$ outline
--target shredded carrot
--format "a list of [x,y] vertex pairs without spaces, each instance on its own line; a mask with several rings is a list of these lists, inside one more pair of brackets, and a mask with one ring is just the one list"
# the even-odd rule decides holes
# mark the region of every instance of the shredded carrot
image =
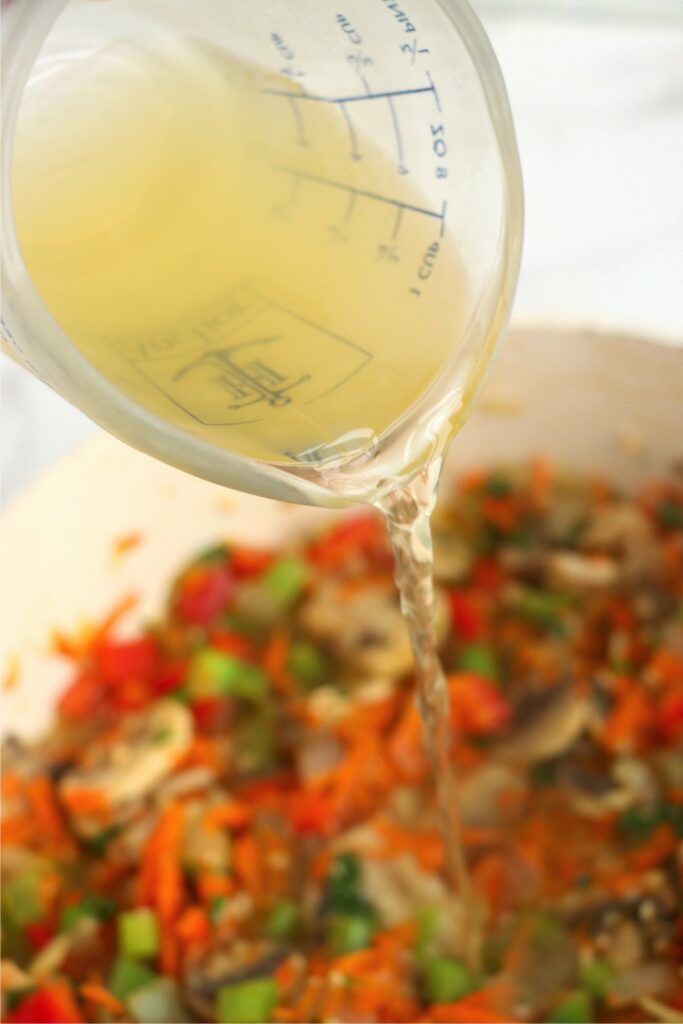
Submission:
[[553,471],[551,463],[543,457],[537,457],[532,461],[529,491],[531,505],[535,512],[542,513],[547,507],[551,492],[553,477]]
[[179,767],[185,768],[194,767],[206,767],[218,772],[221,771],[224,765],[216,749],[216,745],[211,737],[199,736],[196,735],[189,749],[183,757]]
[[368,851],[368,856],[383,858],[399,856],[403,853],[411,853],[423,869],[430,872],[438,872],[442,869],[444,861],[443,843],[439,834],[434,831],[419,831],[415,829],[403,829],[386,819],[379,819],[375,825],[375,829],[380,835],[384,841],[384,846],[377,849]]
[[461,475],[458,484],[459,491],[465,494],[479,491],[483,486],[487,478],[487,474],[482,470],[471,470]]
[[292,693],[296,688],[294,679],[287,670],[287,661],[291,644],[289,633],[285,630],[275,630],[264,652],[262,660],[263,669],[269,677],[278,693],[285,694]]
[[95,1006],[103,1008],[116,1016],[122,1016],[125,1012],[125,1006],[101,985],[94,983],[84,983],[79,986],[79,992],[82,998]]
[[177,936],[184,945],[204,945],[209,939],[211,935],[211,924],[207,912],[203,907],[194,905],[187,908],[178,919],[175,929]]
[[641,752],[652,724],[652,711],[647,695],[635,684],[628,688],[606,721],[599,737],[604,746],[614,752]]
[[232,850],[233,854],[232,858],[234,871],[237,877],[248,891],[258,902],[262,901],[265,894],[263,890],[264,870],[259,844],[253,835],[248,834],[240,836],[234,840]]
[[507,533],[511,532],[519,525],[521,514],[519,502],[514,496],[499,497],[488,494],[483,500],[481,506],[481,513],[484,519],[496,527],[502,532]]
[[138,881],[138,904],[151,905],[157,909],[162,925],[162,933],[170,933],[170,927],[182,908],[184,901],[184,881],[179,859],[185,818],[184,807],[179,803],[171,803],[165,808],[155,829],[149,838],[143,850]]
[[26,786],[26,797],[35,819],[36,824],[47,845],[60,852],[73,851],[74,845],[71,839],[60,807],[56,797],[54,785],[48,776],[38,776],[33,779],[29,780]]
[[62,801],[73,814],[92,817],[105,822],[111,813],[105,794],[101,790],[84,788],[78,788],[74,786],[65,786],[60,793]]
[[19,682],[21,662],[18,656],[15,655],[10,658],[0,686],[3,692],[9,692],[17,687]]
[[655,829],[645,843],[641,844],[631,856],[631,863],[636,870],[645,872],[656,868],[670,856],[677,849],[677,837],[671,825],[663,824]]
[[240,830],[249,825],[252,819],[252,813],[246,805],[235,802],[231,802],[210,809],[203,817],[201,827],[207,831],[213,831],[223,828],[234,830]]
[[141,544],[144,538],[143,534],[133,530],[132,532],[122,535],[115,540],[113,546],[113,552],[115,557],[119,559],[133,550]]
[[3,775],[1,784],[2,788],[2,797],[6,800],[12,800],[21,796],[24,788],[24,783],[20,775],[16,772],[10,771],[6,771]]
[[208,905],[215,897],[230,897],[235,891],[235,882],[228,876],[208,871],[203,871],[196,879],[197,890],[203,903]]
[[501,1014],[484,1005],[473,997],[466,998],[453,1003],[434,1005],[420,1020],[434,1024],[453,1024],[453,1022],[467,1022],[467,1024],[514,1024],[514,1017]]
[[175,976],[178,972],[180,964],[180,947],[178,938],[176,934],[170,930],[164,929],[161,934],[161,949],[159,958],[162,972],[170,976]]
[[31,817],[25,815],[4,818],[0,823],[0,838],[3,846],[28,846],[32,844],[36,834],[35,823]]

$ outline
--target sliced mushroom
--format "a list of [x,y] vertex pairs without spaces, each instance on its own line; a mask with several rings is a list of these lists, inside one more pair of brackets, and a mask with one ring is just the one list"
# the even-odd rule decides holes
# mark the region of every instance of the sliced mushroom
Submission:
[[592,717],[590,703],[583,697],[577,695],[570,684],[563,684],[547,692],[527,700],[519,707],[510,737],[495,747],[494,752],[497,758],[512,762],[529,763],[556,757],[570,749],[588,727]]
[[660,552],[652,526],[643,513],[633,504],[615,502],[596,508],[593,512],[587,527],[581,538],[581,547],[590,550],[601,550],[613,555],[618,563],[621,578],[629,582],[650,578],[657,575],[660,565]]
[[377,588],[367,589],[348,601],[340,601],[337,589],[328,587],[320,590],[307,604],[302,611],[302,625],[311,635],[331,646],[337,657],[352,669],[366,675],[400,676],[409,672],[412,666],[412,654],[406,626],[393,591]]
[[648,1019],[665,1024],[683,1024],[683,1012],[674,1008],[651,996],[643,996],[636,1001],[648,1016]]
[[272,974],[289,953],[286,947],[269,941],[246,941],[235,940],[214,946],[190,963],[186,969],[184,979],[184,996],[191,1009],[205,1021],[215,1021],[215,1005],[217,994],[223,986]]
[[569,794],[572,805],[579,814],[589,818],[599,818],[609,811],[620,812],[638,803],[645,805],[655,803],[659,797],[659,788],[655,774],[644,761],[632,757],[622,757],[615,760],[608,774],[604,771],[577,764],[568,764],[561,770],[561,778]]
[[413,920],[418,912],[428,907],[440,908],[438,935],[435,940],[443,953],[461,954],[466,940],[467,924],[464,905],[451,894],[445,882],[438,875],[423,870],[411,854],[405,854],[391,859],[381,859],[365,858],[362,863],[363,888],[369,894],[382,922],[385,927],[393,927],[409,920]]
[[219,873],[225,872],[230,867],[231,844],[230,837],[224,829],[202,829],[202,822],[211,805],[211,800],[196,799],[185,801],[185,822],[181,853],[183,864],[192,871],[207,871]]
[[344,748],[330,731],[321,731],[315,732],[308,730],[302,737],[295,751],[295,758],[298,776],[301,781],[307,782],[319,777],[334,769],[344,757]]
[[319,686],[312,691],[306,701],[306,705],[314,721],[323,727],[332,727],[343,721],[350,712],[352,705],[349,695],[332,686]]
[[614,782],[602,771],[589,769],[582,765],[569,763],[561,768],[560,779],[568,794],[572,808],[583,817],[591,819],[601,819],[608,812],[621,812],[633,803],[632,795]]
[[575,551],[563,550],[550,553],[547,563],[547,575],[550,582],[559,588],[580,593],[599,591],[615,586],[620,577],[619,569],[615,561],[608,557],[593,558]]
[[[336,656],[349,670],[362,676],[373,676],[395,679],[407,674],[413,669],[413,658],[406,623],[400,610],[395,592],[391,589],[377,587],[365,589],[350,600],[342,600],[337,586],[321,587],[303,607],[301,613],[301,625],[312,637],[330,647]],[[448,620],[445,597],[437,590],[437,635],[439,644],[446,638]]]
[[484,827],[501,825],[501,800],[504,795],[512,793],[524,793],[525,784],[521,774],[510,765],[488,761],[476,769],[460,782],[458,790],[460,813],[463,823],[467,825]]
[[5,993],[13,989],[27,989],[31,987],[33,983],[31,977],[11,959],[3,959],[0,963],[0,989]]
[[[100,794],[115,819],[117,814],[128,810],[150,795],[175,768],[191,745],[194,731],[192,717],[188,709],[176,701],[166,700],[157,703],[148,712],[129,716],[125,721],[120,739],[110,743],[91,744],[83,763],[77,768],[66,773],[59,788],[68,809],[69,796],[81,790]],[[74,813],[72,817],[74,826],[80,834],[89,835],[102,828],[101,820],[86,814]]]

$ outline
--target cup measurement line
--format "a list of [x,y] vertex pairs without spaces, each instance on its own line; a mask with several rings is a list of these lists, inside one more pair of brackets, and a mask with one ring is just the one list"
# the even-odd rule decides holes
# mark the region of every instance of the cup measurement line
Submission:
[[298,136],[297,142],[302,146],[306,146],[310,143],[306,134],[304,120],[300,110],[294,98],[290,98],[289,103],[296,125]]
[[430,85],[408,89],[373,92],[335,97],[330,97],[303,91],[298,92],[287,90],[264,88],[262,92],[269,95],[280,96],[288,99],[336,104],[342,104],[381,99],[390,99],[419,94],[432,93],[435,97],[438,107],[438,98],[434,84],[430,78]]
[[[349,135],[351,147],[351,158],[356,161],[361,159],[362,155],[359,149],[357,136],[353,122],[347,109],[343,102],[338,105],[344,119]],[[295,101],[292,105],[296,106]]]
[[408,173],[408,169],[405,165],[404,151],[402,138],[399,121],[394,102],[392,97],[388,97],[387,101],[390,111],[392,122],[396,143],[399,168],[399,173],[404,174]]
[[291,176],[301,180],[308,181],[352,194],[358,197],[366,198],[412,212],[439,220],[442,224],[441,232],[443,235],[446,210],[445,200],[440,211],[420,206],[344,183],[293,168],[281,165],[273,165],[274,170]]

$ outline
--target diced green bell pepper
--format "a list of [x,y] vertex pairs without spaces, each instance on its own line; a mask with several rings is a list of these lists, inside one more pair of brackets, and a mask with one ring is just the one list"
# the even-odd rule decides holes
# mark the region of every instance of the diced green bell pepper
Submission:
[[301,917],[299,907],[294,901],[284,900],[272,907],[265,925],[265,931],[268,936],[274,939],[284,939],[289,938],[296,934],[301,924]]
[[273,723],[269,715],[265,714],[253,714],[240,723],[235,734],[235,744],[234,753],[236,766],[239,772],[248,774],[262,772],[269,768],[277,761],[277,748]]
[[427,907],[420,910],[417,915],[417,922],[418,928],[413,948],[414,956],[417,963],[422,964],[429,958],[432,953],[439,927],[440,912],[438,907]]
[[7,1011],[10,1013],[19,1007],[26,998],[37,991],[36,986],[32,985],[6,990],[4,994],[4,998]]
[[458,661],[458,671],[473,673],[495,681],[498,679],[498,668],[495,656],[491,648],[483,644],[471,644],[462,649]]
[[132,1012],[138,1024],[182,1024],[188,1020],[188,1012],[181,999],[178,987],[172,979],[167,977],[160,977],[134,990],[127,999],[127,1005]]
[[329,663],[323,652],[317,647],[305,641],[300,641],[293,644],[290,649],[287,661],[288,671],[307,686],[315,686],[325,681],[329,673]]
[[683,838],[683,807],[672,804],[661,803],[657,805],[648,807],[634,806],[624,810],[617,820],[617,827],[624,834],[632,839],[644,841],[650,836],[655,829],[664,824],[669,824],[679,838]]
[[366,914],[333,914],[329,920],[327,938],[331,956],[339,956],[366,948],[371,945],[375,929],[374,920]]
[[520,615],[531,623],[550,632],[558,634],[564,632],[564,626],[560,617],[569,605],[568,599],[562,595],[526,587],[520,593],[517,605],[517,609]]
[[267,1024],[271,1019],[273,1011],[277,1005],[279,994],[276,979],[267,977],[253,979],[225,986],[219,990],[216,1003],[216,1011],[217,1019],[220,1024]]
[[45,911],[40,895],[40,885],[42,877],[48,866],[42,864],[32,864],[11,875],[2,885],[2,907],[3,915],[8,917],[19,926],[24,926],[41,920]]
[[93,919],[99,921],[106,921],[114,915],[116,908],[114,902],[107,898],[96,894],[87,894],[80,903],[65,908],[61,916],[61,930],[67,931],[74,927],[81,919]]
[[683,508],[672,501],[666,500],[662,500],[658,506],[657,513],[660,524],[667,530],[674,530],[683,528]]
[[584,991],[575,991],[558,1004],[547,1019],[548,1024],[590,1024],[595,1018],[593,1002],[589,994]]
[[114,963],[110,974],[108,986],[113,995],[123,1003],[131,993],[158,978],[155,972],[141,962],[123,957],[119,957]]
[[463,998],[475,989],[476,985],[469,969],[462,963],[453,959],[442,957],[434,957],[427,960],[423,966],[423,991],[425,999],[430,1003],[448,1003]]
[[259,668],[232,655],[210,648],[203,648],[194,655],[190,665],[186,686],[190,701],[195,700],[220,697],[233,697],[260,703],[267,697],[269,686],[267,677]]
[[260,582],[282,608],[287,608],[293,605],[301,596],[308,582],[309,576],[309,568],[303,561],[293,558],[283,558],[274,563],[263,576]]
[[582,987],[592,996],[598,999],[603,999],[606,995],[615,976],[615,969],[607,960],[597,959],[584,965],[581,970],[580,975]]
[[142,959],[154,956],[158,953],[160,946],[160,939],[157,919],[154,913],[146,908],[140,908],[120,914],[117,920],[119,948],[122,955],[132,959]]

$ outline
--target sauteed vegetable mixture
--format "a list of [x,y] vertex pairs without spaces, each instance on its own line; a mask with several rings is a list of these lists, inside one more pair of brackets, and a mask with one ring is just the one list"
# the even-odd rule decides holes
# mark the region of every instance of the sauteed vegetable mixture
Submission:
[[393,585],[391,556],[379,519],[362,513],[281,552],[222,545],[202,553],[176,578],[162,616],[132,639],[122,639],[116,616],[85,637],[56,639],[74,669],[51,732],[35,744],[9,738],[3,750],[3,1019],[9,1022],[139,1021],[302,1022],[683,1021],[683,485],[675,480],[650,483],[635,497],[623,497],[603,482],[559,478],[540,460],[528,469],[468,475],[436,518],[439,630],[450,694],[453,760],[457,766],[466,853],[482,914],[481,970],[473,972],[463,961],[464,938],[473,925],[446,884],[432,780],[413,694],[411,652]]

